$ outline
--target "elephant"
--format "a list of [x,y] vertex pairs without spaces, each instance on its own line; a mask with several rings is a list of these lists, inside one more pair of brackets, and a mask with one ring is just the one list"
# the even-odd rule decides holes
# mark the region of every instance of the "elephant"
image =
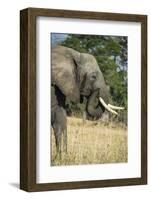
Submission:
[[107,85],[106,84],[102,73],[94,56],[90,54],[86,53],[81,53],[71,48],[59,45],[52,49],[51,62],[52,66],[51,71],[51,84],[58,88],[61,95],[57,95],[60,96],[57,100],[58,101],[58,105],[65,109],[65,99],[68,98],[72,102],[77,103],[82,102],[82,99],[85,98],[87,99],[86,112],[91,116],[95,118],[101,118],[102,114],[106,111],[110,112],[116,115],[119,115],[115,110],[125,109],[123,107],[119,107],[109,104],[110,98],[110,93]]

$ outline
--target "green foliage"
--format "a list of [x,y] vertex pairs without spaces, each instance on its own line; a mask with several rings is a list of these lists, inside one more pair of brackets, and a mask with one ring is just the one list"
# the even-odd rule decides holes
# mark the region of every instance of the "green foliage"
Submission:
[[[121,116],[121,120],[126,118],[126,122],[127,120],[127,37],[121,36],[105,36],[91,35],[87,35],[69,34],[68,36],[62,44],[63,45],[74,49],[82,53],[89,53],[95,56],[101,71],[102,71],[107,85],[109,85],[113,103],[120,106],[124,106],[126,110],[123,113],[124,116]],[[78,107],[76,109],[74,104],[69,106],[75,109],[72,110],[78,110],[78,112],[83,109]]]

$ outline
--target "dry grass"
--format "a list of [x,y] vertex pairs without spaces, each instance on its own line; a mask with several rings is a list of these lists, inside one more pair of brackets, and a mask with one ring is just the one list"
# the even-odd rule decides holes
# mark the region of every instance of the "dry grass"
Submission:
[[128,153],[127,150],[127,129],[120,124],[116,125],[111,123],[106,126],[101,123],[93,122],[88,120],[84,125],[82,119],[70,117],[68,120],[68,139],[67,143],[68,149],[68,154],[62,154],[61,159],[55,158],[56,153],[56,149],[54,137],[54,134],[52,134],[52,165],[70,165],[91,164],[115,163],[127,162]]

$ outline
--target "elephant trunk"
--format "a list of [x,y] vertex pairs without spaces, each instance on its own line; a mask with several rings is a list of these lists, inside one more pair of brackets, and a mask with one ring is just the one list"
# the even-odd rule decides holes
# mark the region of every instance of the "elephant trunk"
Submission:
[[88,99],[87,105],[86,108],[87,112],[90,116],[99,119],[97,118],[101,118],[102,115],[105,110],[105,109],[99,102],[99,97],[98,99],[99,95],[99,91],[97,90],[98,91],[94,91],[90,96]]

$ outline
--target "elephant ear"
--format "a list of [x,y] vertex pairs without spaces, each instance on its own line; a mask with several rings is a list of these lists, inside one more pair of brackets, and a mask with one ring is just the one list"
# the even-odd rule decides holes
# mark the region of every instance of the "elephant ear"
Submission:
[[52,66],[51,75],[52,79],[52,83],[56,85],[67,98],[73,102],[78,103],[80,100],[79,82],[78,79],[78,62],[80,62],[80,53],[72,49],[66,47],[60,46],[58,46],[53,49],[52,50],[52,61],[51,59]]

